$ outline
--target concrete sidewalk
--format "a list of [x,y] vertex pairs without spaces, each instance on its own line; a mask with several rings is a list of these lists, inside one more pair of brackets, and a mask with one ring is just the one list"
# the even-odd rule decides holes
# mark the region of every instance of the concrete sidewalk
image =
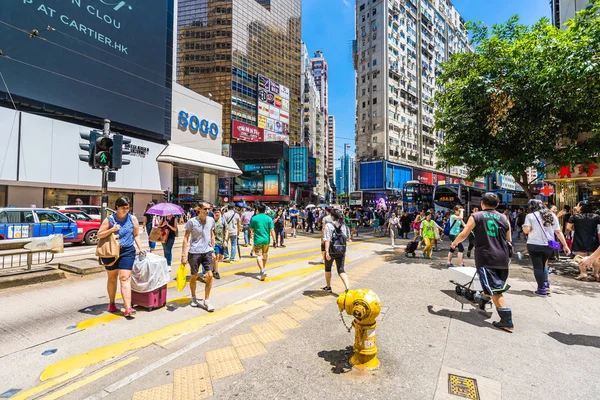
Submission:
[[[377,338],[381,368],[369,373],[353,371],[346,361],[352,353],[354,333],[348,334],[341,321],[334,296],[312,299],[323,294],[317,290],[308,290],[273,309],[263,322],[283,322],[282,312],[298,321],[281,325],[281,332],[259,346],[260,350],[249,357],[231,358],[237,369],[209,382],[210,390],[202,393],[213,398],[342,399],[457,399],[461,398],[502,399],[590,399],[599,397],[600,385],[593,376],[600,352],[600,323],[595,317],[600,309],[600,301],[596,293],[600,284],[578,282],[562,276],[551,276],[553,295],[547,298],[534,297],[535,284],[531,270],[521,266],[513,266],[510,277],[511,290],[507,293],[507,303],[513,310],[515,333],[509,333],[492,328],[491,321],[498,319],[495,309],[491,314],[479,310],[464,299],[456,297],[453,285],[448,282],[448,271],[437,263],[409,263],[398,249],[378,251],[382,259],[349,269],[350,279],[379,293],[385,313],[379,319]],[[213,357],[227,356],[226,347],[235,353],[237,339],[224,335],[196,349],[184,358],[165,366],[167,372],[138,381],[131,387],[113,394],[113,398],[128,399],[137,391],[136,398],[151,398],[161,392],[143,391],[162,385],[160,390],[171,390],[174,382],[170,372],[175,372],[175,384],[191,366],[211,365]],[[256,332],[257,320],[242,323],[235,334]],[[449,374],[454,375],[455,390],[466,393],[461,397],[449,395]],[[289,308],[299,304],[305,305],[310,317],[298,316]]]

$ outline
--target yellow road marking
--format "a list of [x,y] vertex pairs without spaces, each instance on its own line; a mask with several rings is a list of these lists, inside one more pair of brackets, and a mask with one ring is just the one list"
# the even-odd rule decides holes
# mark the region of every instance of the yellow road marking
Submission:
[[42,398],[41,400],[54,400],[66,395],[90,383],[94,382],[103,377],[133,362],[139,358],[137,357],[130,357],[123,360],[82,379],[55,392],[49,395]]
[[83,368],[72,370],[72,371],[57,378],[49,380],[49,381],[43,384],[21,393],[11,398],[13,400],[23,400],[31,397],[37,394],[47,390],[55,386],[70,380],[76,377],[81,374],[84,370]]
[[264,301],[256,300],[252,300],[244,303],[231,305],[219,310],[164,327],[154,331],[123,341],[92,350],[57,362],[48,366],[42,373],[40,377],[42,381],[57,377],[75,370],[93,365],[121,355],[129,351],[143,348],[150,345],[184,333],[194,332],[199,330],[210,324],[262,307],[266,304]]
[[101,325],[123,318],[123,315],[118,314],[114,314],[110,313],[112,314],[103,315],[93,318],[81,321],[77,324],[77,328],[82,330],[91,328],[96,326]]
[[168,345],[178,340],[187,334],[181,334],[168,339],[164,341],[159,343],[159,347],[160,346],[164,348]]
[[296,276],[301,275],[299,276],[307,275],[315,271],[324,269],[323,268],[323,264],[306,268],[291,271],[280,274],[271,278],[268,277],[264,280],[267,282],[276,281],[288,278],[294,276]]

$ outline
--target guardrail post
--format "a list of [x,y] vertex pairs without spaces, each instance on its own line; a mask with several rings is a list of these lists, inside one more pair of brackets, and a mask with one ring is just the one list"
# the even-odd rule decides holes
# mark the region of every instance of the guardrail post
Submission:
[[31,252],[27,254],[27,271],[31,271],[32,267],[33,259],[33,252],[32,254]]

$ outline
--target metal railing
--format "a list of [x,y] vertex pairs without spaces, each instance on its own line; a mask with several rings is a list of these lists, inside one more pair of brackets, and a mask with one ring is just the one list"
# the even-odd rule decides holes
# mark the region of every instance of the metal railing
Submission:
[[33,265],[41,265],[50,263],[54,258],[54,254],[64,252],[63,235],[48,235],[50,236],[22,239],[0,240],[0,271],[4,271],[14,268],[25,268],[26,271],[31,271]]

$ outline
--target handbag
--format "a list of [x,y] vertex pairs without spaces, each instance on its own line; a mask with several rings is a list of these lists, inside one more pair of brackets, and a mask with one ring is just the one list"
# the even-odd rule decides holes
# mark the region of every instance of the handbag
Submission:
[[168,239],[169,235],[169,228],[167,228],[153,227],[150,233],[149,237],[149,241],[153,242],[166,243]]
[[[120,256],[120,244],[116,237],[114,233],[113,233],[104,238],[99,238],[95,254],[99,259],[99,264],[108,267],[112,266],[116,263]],[[102,258],[115,258],[111,263],[103,263]],[[112,229],[112,227],[115,223],[114,219],[112,217],[108,217],[109,225]]]
[[557,250],[561,249],[561,247],[562,247],[560,243],[552,239],[548,238],[547,234],[541,223],[535,214],[533,214],[545,235],[547,239],[548,243],[547,245],[550,249]]

